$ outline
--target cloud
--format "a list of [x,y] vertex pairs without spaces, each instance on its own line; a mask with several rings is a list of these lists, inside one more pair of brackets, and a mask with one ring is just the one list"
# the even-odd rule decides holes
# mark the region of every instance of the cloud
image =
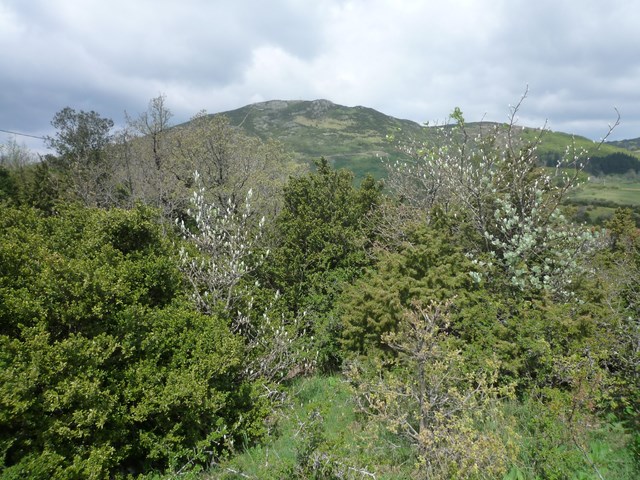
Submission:
[[640,11],[629,1],[568,0],[564,1],[453,0],[448,2],[413,0],[327,0],[316,2],[297,0],[251,1],[161,0],[149,1],[0,0],[0,128],[44,133],[53,114],[65,106],[96,111],[122,122],[124,109],[134,114],[145,109],[149,99],[164,92],[178,122],[203,109],[213,112],[237,108],[251,102],[272,99],[305,99],[326,98],[341,104],[370,106],[388,114],[418,121],[443,121],[454,107],[460,106],[469,120],[505,120],[509,108],[529,86],[529,96],[522,109],[522,122],[536,126],[548,119],[551,128],[598,138],[614,118],[613,106],[618,107],[624,119],[615,138],[640,137],[640,70],[635,51],[640,43]]

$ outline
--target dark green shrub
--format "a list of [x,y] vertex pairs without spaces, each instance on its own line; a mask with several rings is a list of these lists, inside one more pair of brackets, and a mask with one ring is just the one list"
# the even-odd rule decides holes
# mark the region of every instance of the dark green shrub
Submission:
[[45,217],[33,210],[3,209],[0,213],[0,466],[3,478],[106,478],[157,471],[198,468],[241,439],[251,439],[262,434],[266,405],[260,401],[254,385],[243,380],[244,342],[230,331],[226,318],[200,315],[184,298],[173,242],[165,237],[160,226],[153,222],[154,213],[144,209],[129,211],[108,211],[67,208],[55,216]]
[[276,290],[280,292],[288,314],[296,317],[305,312],[307,333],[317,340],[314,349],[318,350],[320,367],[334,370],[339,364],[339,320],[333,310],[336,302],[344,287],[355,280],[371,262],[369,251],[376,209],[381,197],[381,185],[370,177],[363,180],[359,188],[354,187],[352,174],[345,170],[333,170],[324,159],[316,163],[317,171],[301,177],[290,179],[284,189],[284,207],[276,220],[273,235],[275,245],[267,262],[262,265],[259,275],[262,284],[272,292]]
[[352,285],[345,290],[340,306],[343,322],[342,345],[349,352],[365,355],[370,355],[389,350],[381,339],[383,334],[396,330],[404,311],[417,299],[424,302],[453,299],[456,308],[468,303],[478,289],[469,273],[475,269],[473,263],[464,255],[463,250],[448,237],[447,232],[432,228],[422,228],[409,234],[408,240],[398,253],[381,253],[378,264]]

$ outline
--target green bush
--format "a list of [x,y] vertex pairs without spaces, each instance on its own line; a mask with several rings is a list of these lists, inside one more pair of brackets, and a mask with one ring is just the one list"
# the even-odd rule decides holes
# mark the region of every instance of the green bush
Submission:
[[333,310],[336,302],[344,287],[355,280],[371,262],[369,254],[376,210],[381,198],[381,185],[370,177],[363,180],[359,188],[353,187],[353,175],[345,170],[333,170],[324,159],[316,163],[317,171],[301,177],[290,179],[284,189],[284,206],[275,223],[273,234],[275,244],[267,261],[262,265],[259,274],[260,282],[272,292],[280,291],[288,313],[294,317],[304,314],[307,319],[308,334],[316,339],[314,347],[318,350],[320,366],[325,369],[335,369],[339,364],[339,322]]
[[396,252],[385,252],[380,254],[378,264],[344,291],[341,298],[340,307],[343,323],[342,344],[346,351],[361,355],[375,355],[389,350],[381,339],[383,334],[396,331],[404,311],[417,299],[424,302],[452,299],[456,308],[469,302],[479,289],[469,272],[475,269],[474,265],[464,254],[462,249],[451,240],[446,231],[435,228],[421,228],[409,234],[407,242]]
[[231,333],[225,318],[200,315],[184,298],[173,242],[162,233],[162,228],[153,221],[155,213],[146,209],[101,211],[68,207],[48,218],[32,209],[3,209],[0,213],[0,466],[3,478],[107,478],[158,471],[198,468],[240,439],[260,436],[266,405],[260,401],[255,386],[243,381],[243,341]]

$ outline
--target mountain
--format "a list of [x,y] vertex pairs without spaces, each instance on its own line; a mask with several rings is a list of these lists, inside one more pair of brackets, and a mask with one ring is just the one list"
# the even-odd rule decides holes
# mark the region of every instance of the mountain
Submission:
[[350,107],[335,104],[327,100],[301,101],[272,100],[265,102],[248,105],[238,109],[220,113],[228,117],[232,124],[241,127],[249,134],[255,135],[263,139],[272,138],[280,141],[292,150],[299,160],[310,162],[323,156],[337,168],[345,167],[351,169],[358,178],[369,172],[378,178],[385,175],[382,158],[393,160],[402,156],[388,137],[394,135],[407,140],[424,135],[424,128],[416,122],[394,118],[370,108],[360,106]]
[[612,146],[625,149],[640,155],[640,136],[639,138],[607,142],[607,143]]
[[[361,106],[351,107],[336,104],[326,100],[321,99],[310,101],[294,100],[296,101],[274,100],[248,105],[238,109],[219,113],[228,117],[232,125],[240,127],[249,134],[258,136],[264,140],[271,138],[280,141],[293,152],[299,161],[310,163],[315,159],[325,157],[337,168],[347,168],[352,170],[358,180],[369,173],[379,179],[386,175],[383,158],[391,161],[404,157],[397,149],[397,144],[407,143],[414,139],[426,140],[435,134],[434,127],[423,126],[415,122],[391,117],[373,109]],[[640,152],[635,152],[626,147],[638,145],[640,139],[618,142],[611,142],[600,145],[586,138],[565,133],[546,131],[537,152],[544,163],[552,164],[564,153],[567,147],[574,143],[578,150],[585,150],[588,156],[606,160],[608,156],[622,154],[640,159]],[[469,133],[472,137],[483,128],[496,124],[489,122],[466,123]],[[539,129],[524,127],[522,133],[525,140],[532,140],[541,134]],[[397,141],[389,141],[392,136]]]

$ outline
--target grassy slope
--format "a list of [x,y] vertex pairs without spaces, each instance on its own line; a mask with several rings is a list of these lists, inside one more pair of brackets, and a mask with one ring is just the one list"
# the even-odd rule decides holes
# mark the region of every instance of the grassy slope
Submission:
[[640,138],[636,138],[634,139],[630,139],[615,141],[608,142],[610,145],[628,150],[635,153],[635,154],[640,155]]
[[[543,156],[550,153],[563,154],[567,147],[574,146],[576,152],[585,151],[588,156],[604,156],[614,153],[622,153],[631,154],[640,158],[639,155],[613,143],[604,143],[600,144],[587,138],[566,133],[547,131],[542,137],[542,142],[537,151]],[[523,131],[523,139],[532,141],[540,135],[540,129],[526,128]]]
[[[240,126],[248,133],[259,136],[263,139],[273,138],[285,143],[301,160],[309,161],[322,156],[358,173],[368,168],[376,169],[378,157],[396,157],[400,155],[397,151],[395,145],[386,139],[392,134],[400,143],[415,138],[428,138],[434,131],[434,127],[424,127],[415,122],[395,118],[366,107],[347,107],[324,100],[304,101],[285,101],[275,100],[250,105],[234,110],[221,113],[230,119],[232,124]],[[542,155],[553,153],[562,154],[568,145],[575,144],[577,150],[584,149],[590,155],[605,155],[617,152],[631,153],[626,142],[603,143],[598,149],[596,143],[586,138],[559,132],[546,132],[539,150]],[[491,124],[490,122],[472,122],[467,124],[470,135]],[[523,128],[524,140],[531,140],[539,135],[540,129]]]
[[[241,126],[246,132],[264,139],[277,139],[293,152],[300,162],[309,163],[323,156],[337,168],[345,168],[353,170],[357,182],[369,173],[378,178],[385,178],[386,172],[383,159],[394,160],[403,157],[396,147],[397,143],[407,143],[414,139],[426,139],[435,133],[433,128],[423,127],[414,122],[390,117],[370,108],[341,106],[325,100],[305,101],[283,101],[276,100],[244,106],[239,109],[221,113],[228,117],[233,125]],[[640,158],[640,153],[633,151],[634,141],[613,142],[600,145],[586,138],[559,132],[546,132],[538,149],[542,158],[563,154],[568,146],[575,145],[575,151],[586,151],[588,155],[601,156],[617,152],[632,153]],[[600,188],[596,185],[586,184],[574,198],[585,200],[591,199],[597,203],[613,202],[619,205],[637,205],[640,201],[638,191],[640,184],[640,178],[635,183],[629,182],[616,188]],[[533,140],[541,133],[538,128],[522,128],[524,140]],[[470,136],[491,124],[485,123],[467,123]],[[388,136],[394,136],[397,142],[389,142]]]
[[595,200],[614,203],[618,205],[633,206],[640,207],[640,179],[636,177],[634,178],[628,178],[617,176],[606,176],[608,177],[593,178],[578,189],[572,197],[573,199],[585,201],[591,203]]
[[388,139],[387,135],[399,135],[406,140],[423,134],[423,128],[417,123],[388,116],[370,108],[360,107],[347,107],[334,104],[325,100],[314,101],[272,101],[245,106],[239,109],[222,113],[228,117],[233,125],[240,125],[247,133],[256,135],[263,139],[272,138],[280,141],[293,151],[300,161],[310,162],[323,156],[338,168],[347,168],[353,171],[357,179],[369,173],[381,179],[385,174],[382,158],[391,160],[402,156]]
[[578,217],[581,221],[600,225],[613,216],[617,207],[631,208],[635,212],[634,217],[638,226],[640,226],[640,177],[620,176],[607,176],[605,177],[592,177],[572,193],[567,202],[574,205],[580,213]]
[[[278,421],[276,430],[263,444],[251,447],[205,474],[205,479],[225,479],[242,478],[266,480],[270,479],[291,478],[292,472],[305,476],[297,469],[304,458],[325,454],[327,462],[333,462],[334,469],[346,472],[348,478],[361,478],[357,471],[375,472],[377,480],[408,478],[415,461],[410,448],[401,446],[402,441],[395,440],[396,448],[391,448],[391,444],[372,432],[378,428],[360,420],[356,414],[350,387],[340,376],[324,377],[317,376],[299,380],[291,387],[288,405],[276,414]],[[319,427],[315,437],[317,449],[309,448],[314,419]]]

